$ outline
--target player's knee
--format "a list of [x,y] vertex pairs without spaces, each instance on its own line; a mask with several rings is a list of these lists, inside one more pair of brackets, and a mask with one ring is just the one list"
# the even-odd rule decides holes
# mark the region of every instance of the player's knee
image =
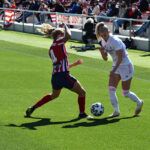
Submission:
[[86,92],[85,89],[82,88],[80,92],[79,96],[86,96]]
[[59,97],[59,93],[52,93],[52,96],[51,94],[52,99],[54,99],[58,97]]
[[108,88],[110,96],[111,95],[116,93],[116,88],[112,86],[110,86]]
[[85,89],[82,89],[82,95],[85,96],[86,96],[86,93]]
[[128,97],[130,93],[129,90],[123,90],[122,93],[124,97]]

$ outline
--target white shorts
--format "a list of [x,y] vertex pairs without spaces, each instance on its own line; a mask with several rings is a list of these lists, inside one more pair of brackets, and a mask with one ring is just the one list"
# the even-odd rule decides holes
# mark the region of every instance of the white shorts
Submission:
[[124,81],[126,81],[130,79],[130,77],[131,79],[134,73],[134,68],[132,64],[131,63],[127,65],[120,65],[115,72],[115,74],[119,74],[121,76],[121,80]]

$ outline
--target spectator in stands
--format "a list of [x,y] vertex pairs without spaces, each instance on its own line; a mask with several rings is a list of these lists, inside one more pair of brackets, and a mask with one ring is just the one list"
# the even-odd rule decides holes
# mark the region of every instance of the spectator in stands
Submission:
[[75,0],[75,1],[72,5],[72,6],[69,11],[69,13],[80,14],[82,14],[82,6],[80,1],[79,0]]
[[112,0],[108,1],[106,8],[106,15],[110,17],[118,15],[118,8],[115,6],[117,6],[117,2],[115,0],[111,1]]
[[[138,28],[135,32],[134,30],[131,34],[134,36],[140,36],[144,31],[145,33],[148,28],[150,28],[150,21],[148,22],[146,22],[142,24],[140,28]],[[150,14],[147,19],[148,20],[150,20]],[[150,30],[150,29],[149,29],[149,30]]]
[[[28,10],[33,10],[31,11],[35,10],[33,11],[38,11],[40,6],[40,4],[38,0],[29,0],[28,7],[29,7]],[[22,12],[21,16],[16,19],[17,22],[21,22],[22,21],[27,22],[27,20],[26,19],[34,14],[32,13],[34,12],[24,11],[24,15]]]
[[[3,7],[8,8],[11,7],[12,3],[16,3],[15,2],[14,0],[9,1],[11,0],[0,0],[0,7],[3,8]],[[7,4],[7,7],[6,6]]]
[[86,46],[90,46],[92,44],[88,41],[91,40],[96,40],[95,30],[95,26],[94,19],[90,18],[88,18],[85,23],[84,26],[83,31],[85,31],[85,33],[82,37],[82,39]]
[[119,6],[119,11],[118,16],[119,18],[123,18],[127,8],[127,5],[125,1],[120,1],[122,2],[119,2],[118,6],[119,4],[118,8]]
[[93,9],[94,8],[90,5],[89,4],[87,10],[88,8],[88,14],[89,16],[94,15],[92,13]]
[[99,4],[101,8],[101,10],[106,10],[107,8],[107,4],[109,0],[99,0]]
[[83,8],[82,2],[79,0],[78,3],[78,8],[76,13],[78,14],[82,14]]
[[[88,12],[89,6],[87,2],[86,1],[82,3],[82,14],[85,15],[89,15]],[[92,12],[92,11],[91,10],[91,12]]]
[[71,3],[67,4],[70,5],[69,8],[69,10],[73,8],[74,5],[76,5],[78,0],[71,0]]
[[39,11],[43,11],[39,14],[38,18],[39,17],[38,19],[40,24],[44,23],[46,18],[46,13],[45,15],[44,11],[48,11],[48,7],[44,2],[40,5],[39,10]]
[[[12,25],[14,21],[14,11],[12,10],[8,10],[11,9],[16,9],[16,5],[14,0],[10,0],[12,1],[8,3],[4,3],[3,6],[5,8],[6,8],[3,12],[2,18],[4,21],[2,26],[0,27],[4,29],[5,29]],[[8,8],[10,9],[7,9]]]
[[16,6],[18,8],[20,8],[21,7],[22,9],[22,3],[26,1],[24,0],[15,0]]
[[94,14],[92,14],[93,8],[94,3],[93,5],[90,0],[87,0],[87,9],[89,17],[90,16]]
[[2,9],[4,2],[3,0],[0,0],[0,6]]
[[109,1],[107,5],[107,10],[105,12],[101,12],[100,15],[99,15],[97,20],[99,21],[97,22],[105,21],[103,20],[107,20],[109,19],[101,18],[99,17],[104,16],[102,17],[106,16],[104,17],[110,17],[117,16],[119,11],[119,10],[116,6],[116,2],[114,1]]
[[8,0],[3,0],[3,2],[9,4],[9,8],[11,5],[11,3],[15,1],[10,2],[12,1]]
[[4,3],[3,6],[5,8],[10,8],[10,7],[9,3]]
[[53,5],[53,9],[52,7],[51,11],[56,12],[64,13],[65,12],[65,8],[60,2],[60,0],[56,0],[54,4]]
[[[141,15],[142,15],[141,11],[136,7],[136,5],[131,6],[133,7],[127,7],[127,8],[123,16],[123,18],[130,18],[137,19],[141,19]],[[123,24],[125,26],[122,28],[126,29],[127,25],[128,27],[129,21],[121,19],[117,19],[115,20],[114,21],[114,25],[115,29],[114,33],[119,34],[119,26],[120,28]]]
[[141,10],[139,11],[144,12],[148,10],[149,8],[149,4],[147,0],[139,0],[137,4],[137,7]]
[[[15,9],[16,7],[16,2],[13,0],[9,1],[11,0],[0,0],[0,8],[10,8]],[[3,20],[4,14],[4,10],[0,9],[0,18],[1,16],[0,20],[2,18]]]
[[100,7],[99,2],[100,1],[96,0],[93,5],[92,15],[96,17],[100,14]]

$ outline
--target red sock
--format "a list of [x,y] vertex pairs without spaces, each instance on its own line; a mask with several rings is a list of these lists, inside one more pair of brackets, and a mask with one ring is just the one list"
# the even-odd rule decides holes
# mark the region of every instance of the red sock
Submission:
[[37,108],[39,107],[52,100],[52,99],[51,95],[47,95],[45,96],[32,107]]
[[84,113],[85,111],[85,96],[80,97],[79,95],[78,100],[78,101],[80,113]]

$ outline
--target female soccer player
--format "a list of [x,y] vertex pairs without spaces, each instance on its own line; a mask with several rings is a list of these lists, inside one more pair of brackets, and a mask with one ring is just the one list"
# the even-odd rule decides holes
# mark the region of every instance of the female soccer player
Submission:
[[123,96],[130,98],[134,103],[135,101],[137,105],[135,109],[134,116],[137,116],[141,111],[143,105],[143,101],[142,100],[138,98],[136,94],[130,91],[130,87],[133,75],[134,70],[133,65],[131,61],[128,56],[125,45],[119,38],[110,34],[109,31],[108,27],[102,22],[101,22],[96,25],[96,35],[98,40],[101,39],[101,45],[100,49],[99,49],[103,59],[106,61],[108,60],[108,55],[109,53],[112,58],[113,62],[112,69],[110,72],[109,79],[109,92],[111,103],[114,109],[114,112],[108,117],[116,117],[120,115],[120,113],[117,95],[116,94],[116,89],[120,80],[122,81],[122,88]]
[[85,112],[85,106],[86,92],[78,80],[69,73],[69,68],[70,68],[77,65],[82,63],[82,60],[79,60],[73,63],[74,64],[69,64],[68,61],[66,49],[65,44],[71,36],[71,33],[69,29],[65,24],[64,27],[64,32],[63,30],[59,28],[53,29],[52,34],[49,30],[44,30],[48,33],[51,33],[52,39],[53,37],[53,42],[49,50],[49,55],[52,61],[53,65],[53,69],[51,81],[52,85],[52,93],[45,95],[44,97],[31,107],[29,107],[26,111],[26,117],[30,117],[33,112],[34,111],[46,103],[53,100],[59,96],[61,92],[62,88],[66,88],[76,93],[77,93],[78,97],[79,111],[79,118],[84,118],[88,117],[86,113]]

